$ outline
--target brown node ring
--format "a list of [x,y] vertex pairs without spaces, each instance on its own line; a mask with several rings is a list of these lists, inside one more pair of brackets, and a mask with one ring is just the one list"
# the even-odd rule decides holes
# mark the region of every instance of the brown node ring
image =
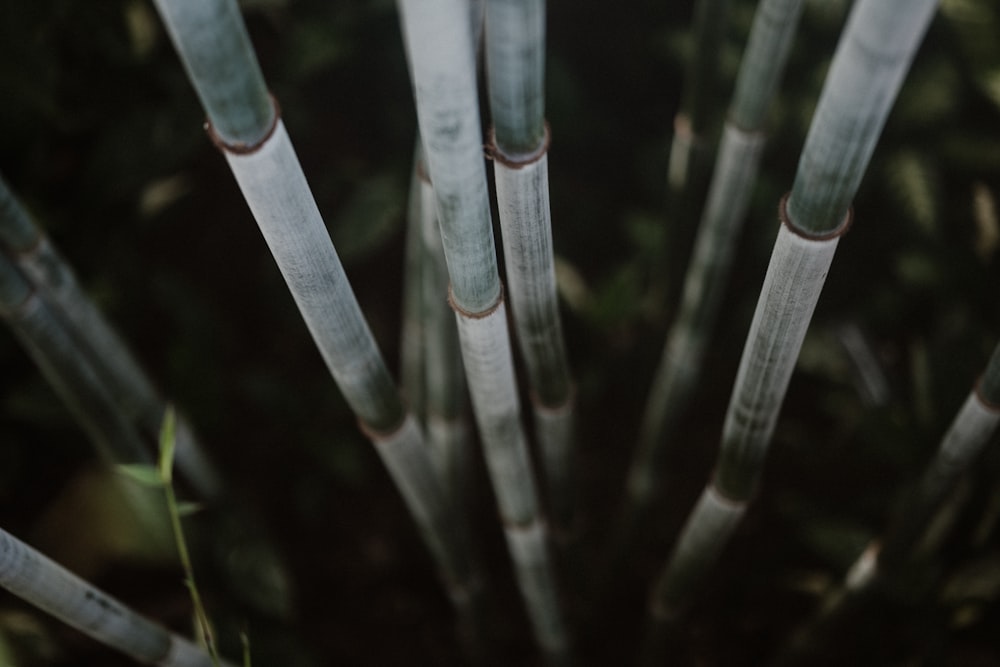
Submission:
[[555,405],[551,405],[544,403],[534,390],[529,391],[529,397],[534,409],[550,416],[562,416],[572,411],[575,406],[576,392],[576,388],[575,384],[571,382],[567,396],[559,403]]
[[370,441],[377,444],[389,441],[403,429],[409,416],[409,411],[404,407],[404,412],[401,421],[393,427],[387,430],[377,430],[366,423],[363,419],[359,418],[357,421],[359,429]]
[[992,412],[1000,412],[1000,404],[988,400],[983,393],[981,389],[982,383],[982,375],[977,380],[974,389],[977,398],[983,406]]
[[551,135],[549,123],[545,120],[543,138],[541,144],[534,152],[515,158],[504,154],[496,143],[495,130],[491,125],[488,134],[489,141],[485,147],[486,157],[511,169],[520,169],[540,161],[548,152],[551,141]]
[[274,133],[281,118],[281,109],[277,100],[274,95],[269,93],[269,98],[272,104],[273,110],[273,118],[271,124],[261,139],[252,144],[246,144],[242,143],[232,144],[228,143],[217,134],[209,119],[206,119],[204,127],[214,145],[223,152],[238,155],[248,155],[256,152],[269,140]]
[[812,233],[797,227],[791,220],[787,211],[787,204],[790,197],[791,191],[788,191],[781,199],[779,203],[779,217],[782,224],[799,237],[809,240],[816,241],[824,241],[834,239],[844,235],[849,229],[853,221],[853,206],[849,206],[848,210],[842,223],[831,232],[821,233]]
[[504,302],[505,297],[503,285],[501,281],[499,295],[493,305],[483,311],[473,312],[467,310],[458,305],[454,298],[451,284],[449,282],[447,300],[450,306],[455,312],[464,317],[471,319],[483,319],[495,313],[501,307]]

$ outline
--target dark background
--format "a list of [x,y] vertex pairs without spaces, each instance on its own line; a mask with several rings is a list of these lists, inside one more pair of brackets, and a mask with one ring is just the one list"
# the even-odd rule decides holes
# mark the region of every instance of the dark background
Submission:
[[[202,131],[202,112],[150,3],[143,0],[0,2],[0,171],[76,269],[88,291],[122,332],[165,393],[190,417],[238,497],[244,532],[270,540],[285,565],[288,585],[260,580],[253,554],[231,547],[218,509],[188,520],[200,582],[230,656],[240,627],[250,633],[255,665],[461,664],[451,610],[400,500],[321,362],[223,159]],[[1000,12],[988,1],[948,0],[930,29],[855,201],[855,226],[842,241],[779,422],[762,489],[677,643],[677,664],[757,665],[775,656],[891,514],[930,456],[999,338],[996,201],[1000,172]],[[572,616],[581,616],[619,498],[643,403],[673,311],[683,267],[668,259],[687,256],[694,225],[669,214],[665,191],[667,153],[682,84],[691,2],[575,3],[554,1],[549,6],[547,110],[553,134],[550,168],[553,217],[568,346],[579,391],[581,496],[587,519],[579,575],[565,593]],[[257,0],[243,3],[252,41],[351,281],[390,366],[398,371],[405,201],[416,120],[392,1]],[[593,609],[579,643],[585,664],[624,664],[636,653],[644,616],[646,590],[710,472],[738,359],[776,230],[777,200],[791,185],[802,141],[846,12],[847,2],[810,3],[794,48],[722,318],[693,407],[671,440],[666,494],[624,574]],[[171,558],[138,545],[100,490],[92,448],[6,328],[0,328],[0,525],[163,623],[190,632],[188,597]],[[1000,665],[999,455],[993,447],[967,477],[953,527],[937,556],[913,566],[885,596],[858,609],[813,661],[834,664]],[[492,663],[521,665],[536,661],[480,468],[480,493],[470,500],[499,607],[490,629]],[[0,597],[0,638],[11,644],[21,665],[128,664],[6,595]],[[836,331],[859,326],[879,362],[891,392],[881,403],[865,400]],[[715,126],[721,122],[755,3],[732,0]],[[278,599],[288,599],[283,621],[275,618]]]

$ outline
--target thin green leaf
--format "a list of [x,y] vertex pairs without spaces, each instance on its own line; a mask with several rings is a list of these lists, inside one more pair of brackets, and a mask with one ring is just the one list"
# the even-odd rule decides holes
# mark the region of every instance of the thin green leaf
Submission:
[[175,429],[176,423],[174,407],[168,406],[165,412],[159,440],[160,455],[159,458],[159,475],[164,484],[170,484],[172,481],[172,472],[175,446],[176,442],[175,435]]
[[201,512],[204,508],[204,504],[196,502],[179,502],[177,506],[177,512],[180,517],[186,517]]
[[163,488],[163,481],[158,470],[151,465],[145,464],[117,464],[116,471],[130,478],[134,481],[145,487],[154,488]]

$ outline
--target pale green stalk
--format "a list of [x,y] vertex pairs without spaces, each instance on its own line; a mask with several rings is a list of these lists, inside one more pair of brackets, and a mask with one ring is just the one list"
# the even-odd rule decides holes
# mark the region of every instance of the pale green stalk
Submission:
[[[78,363],[89,365],[103,390],[122,413],[124,420],[135,425],[151,456],[165,408],[165,403],[122,339],[82,289],[72,269],[9,190],[4,180],[0,177],[0,244],[15,261],[25,276],[43,296],[74,349],[74,356]],[[178,425],[178,463],[186,477],[205,498],[217,498],[221,491],[219,478],[186,421],[181,419]]]
[[[629,473],[623,531],[632,532],[641,524],[640,519],[657,492],[661,479],[666,439],[677,420],[686,410],[700,375],[705,352],[709,345],[730,273],[732,260],[755,183],[765,138],[764,129],[766,114],[784,71],[802,7],[802,0],[763,0],[758,7],[741,65],[692,258],[688,267],[678,313],[668,335],[641,424],[636,454]],[[630,542],[631,534],[622,539]]]
[[[15,595],[93,638],[131,657],[142,664],[164,667],[212,667],[213,661],[200,647],[141,616],[115,599],[94,587],[0,528],[0,585]],[[227,667],[232,663],[222,662]]]
[[[866,167],[889,110],[935,9],[934,0],[860,0],[854,7],[839,44],[808,135],[786,211],[784,199],[781,208],[781,226],[747,340],[725,420],[718,464],[704,495],[715,494],[737,509],[745,506],[752,497],[762,471],[763,461],[797,357],[836,248],[837,241],[850,222],[849,204]],[[651,634],[687,605],[708,571],[704,561],[711,562],[732,533],[733,525],[725,524],[706,537],[705,526],[718,525],[704,501],[689,519],[654,590],[651,601]],[[692,571],[691,560],[703,561]]]
[[448,275],[438,222],[434,193],[421,157],[417,162],[414,176],[418,190],[418,230],[423,252],[420,280],[423,290],[424,369],[426,402],[425,427],[429,444],[434,449],[443,479],[459,504],[464,502],[469,479],[471,436],[465,414],[467,405],[465,376],[455,316],[447,301]]
[[418,138],[414,159],[414,167],[409,190],[406,217],[403,294],[403,311],[400,342],[401,383],[403,392],[410,410],[425,422],[425,358],[424,349],[427,343],[423,320],[424,296],[423,274],[424,270],[424,249],[421,225],[421,180],[416,176],[419,145]]
[[569,535],[573,529],[575,508],[572,477],[572,448],[574,393],[564,346],[556,289],[547,169],[548,135],[544,115],[545,0],[488,0],[486,15],[486,60],[493,128],[492,153],[507,274],[507,282],[519,346],[527,368],[538,444],[551,516],[558,535]]
[[876,589],[877,582],[890,578],[917,553],[935,515],[948,495],[955,489],[960,478],[990,442],[1000,425],[1000,345],[997,344],[982,376],[970,392],[942,438],[935,456],[926,468],[918,484],[911,492],[882,539],[872,540],[861,553],[846,574],[842,584],[826,595],[816,616],[795,634],[779,654],[778,664],[799,664],[821,641],[824,631],[851,609],[851,605],[868,592]]
[[451,502],[436,472],[419,424],[407,413],[347,279],[284,126],[267,91],[235,0],[154,0],[208,116],[212,136],[222,150],[327,367],[373,443],[406,502],[442,572],[454,603],[460,608],[467,604],[472,587],[465,545],[456,537]]
[[4,252],[0,252],[0,313],[35,363],[105,458],[116,462],[135,463],[152,461],[152,452],[133,425],[125,417],[88,360],[77,352],[77,348],[53,308]]
[[674,121],[674,133],[669,155],[668,184],[681,214],[685,214],[705,176],[710,162],[707,134],[719,76],[719,56],[724,38],[730,0],[697,0],[694,6],[692,48],[688,58],[681,104]]
[[566,660],[570,643],[560,614],[554,574],[521,420],[502,289],[497,270],[481,136],[468,3],[463,0],[402,0],[400,6],[405,38],[409,51],[420,131],[436,199],[441,233],[450,279],[450,299],[456,313],[464,365],[484,451],[516,573],[539,644],[554,661]]

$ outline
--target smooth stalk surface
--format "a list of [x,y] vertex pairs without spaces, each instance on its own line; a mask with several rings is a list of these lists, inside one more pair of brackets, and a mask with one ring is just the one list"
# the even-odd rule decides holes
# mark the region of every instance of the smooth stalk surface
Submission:
[[[142,664],[164,667],[213,667],[213,661],[205,652],[189,641],[149,621],[107,594],[94,587],[0,528],[0,584],[12,593],[98,641],[126,654]],[[226,667],[232,667],[231,663],[221,662]]]
[[[72,346],[75,363],[88,365],[101,390],[122,414],[123,420],[136,426],[144,448],[149,450],[151,456],[165,411],[165,402],[121,338],[81,287],[73,270],[9,190],[4,180],[0,177],[0,245],[14,260],[24,275],[42,295],[66,338]],[[220,479],[185,419],[179,417],[177,456],[179,466],[186,477],[206,499],[218,498],[222,492]]]
[[568,536],[573,529],[575,511],[572,450],[574,395],[563,338],[556,288],[548,180],[548,158],[549,136],[544,117],[545,0],[488,0],[486,7],[486,57],[493,140],[490,150],[494,163],[498,207],[507,273],[507,286],[519,345],[532,389],[532,406],[551,518],[559,535]]
[[526,534],[545,533],[522,425],[508,333],[505,303],[497,269],[482,144],[468,3],[458,0],[403,0],[400,5],[405,40],[408,45],[420,132],[435,196],[442,240],[450,278],[450,300],[455,310],[468,384],[487,463],[521,589],[538,642],[553,660],[564,660],[570,645],[559,611],[555,582],[546,540],[525,540]]
[[[848,206],[867,164],[887,114],[932,15],[934,0],[860,0],[854,7],[840,41],[803,150],[792,191],[781,207],[781,226],[745,346],[724,425],[719,461],[709,487],[735,505],[748,503],[759,481],[766,452],[795,363],[840,237],[850,222]],[[687,605],[708,570],[699,571],[692,581],[676,581],[691,576],[684,564],[691,545],[697,543],[708,560],[722,548],[702,542],[700,524],[710,520],[700,506],[686,524],[654,594],[653,610],[677,610]],[[857,98],[856,91],[863,91],[865,100],[879,100],[876,105]],[[795,213],[812,213],[808,221],[800,220]],[[729,535],[720,531],[718,539],[724,542]],[[685,591],[675,598],[669,591]],[[794,212],[791,201],[801,202]]]
[[454,603],[461,610],[470,599],[469,565],[465,547],[454,533],[453,508],[437,473],[419,425],[406,411],[348,281],[284,127],[272,103],[234,0],[200,0],[196,2],[156,0],[156,4],[209,118],[210,131],[224,153],[235,178],[315,342],[335,381],[388,468],[442,571]]

